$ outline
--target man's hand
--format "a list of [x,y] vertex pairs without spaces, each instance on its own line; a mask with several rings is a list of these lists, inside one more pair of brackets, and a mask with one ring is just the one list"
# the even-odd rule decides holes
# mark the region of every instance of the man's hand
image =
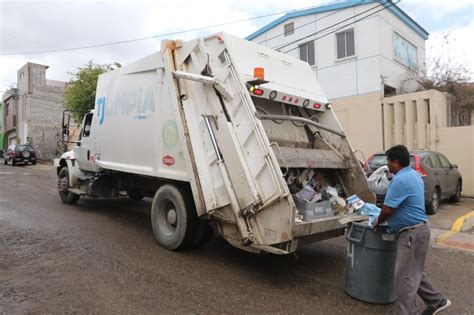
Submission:
[[374,227],[378,225],[379,223],[379,217],[378,217],[374,220],[373,225]]
[[383,222],[394,213],[396,209],[389,207],[384,204],[382,207],[382,210],[379,216],[374,222],[374,226],[378,224]]

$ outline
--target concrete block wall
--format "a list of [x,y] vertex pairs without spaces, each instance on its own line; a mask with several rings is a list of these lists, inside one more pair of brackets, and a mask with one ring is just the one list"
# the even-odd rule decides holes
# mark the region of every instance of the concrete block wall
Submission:
[[435,90],[418,92],[390,97],[382,99],[384,123],[384,151],[396,144],[405,144],[409,150],[428,150],[440,152],[446,156],[452,164],[458,165],[463,178],[463,196],[474,197],[474,126],[458,127],[448,127],[447,124],[449,96]]
[[[63,108],[61,104],[66,84],[65,82],[46,80],[46,71],[49,66],[32,63],[26,63],[23,67],[18,70],[17,85],[18,89],[12,90],[14,96],[8,100],[12,102],[11,109],[7,118],[5,126],[11,130],[7,134],[7,139],[8,143],[30,143],[34,145],[38,151],[40,159],[50,160],[58,155],[57,141],[59,140],[62,118]],[[6,93],[3,97],[4,101],[9,95]],[[16,127],[13,129],[13,120],[15,120]]]
[[28,130],[28,140],[38,149],[40,157],[45,160],[53,160],[58,154],[57,142],[60,136],[63,108],[61,104],[62,97],[64,92],[64,88],[53,86],[36,86],[33,90],[33,94],[27,96],[27,109],[26,122]]
[[439,139],[439,128],[447,127],[447,111],[448,97],[444,94],[435,90],[429,90],[420,92],[387,97],[382,100],[383,107],[384,127],[384,149],[387,149],[396,144],[405,144],[410,150],[419,149],[429,149],[435,146]]

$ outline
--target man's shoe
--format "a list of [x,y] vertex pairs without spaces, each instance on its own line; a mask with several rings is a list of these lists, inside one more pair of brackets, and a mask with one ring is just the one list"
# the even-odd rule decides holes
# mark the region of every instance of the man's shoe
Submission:
[[421,314],[422,315],[433,315],[437,314],[442,311],[445,310],[451,306],[451,301],[448,299],[442,299],[438,306],[434,307],[431,306],[426,308]]

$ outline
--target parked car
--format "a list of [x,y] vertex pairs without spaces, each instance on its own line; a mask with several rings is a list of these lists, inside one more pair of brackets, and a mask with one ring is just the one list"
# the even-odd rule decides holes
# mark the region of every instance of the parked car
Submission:
[[9,146],[4,154],[4,164],[7,165],[9,161],[13,166],[19,163],[31,163],[36,166],[37,161],[36,152],[33,147],[29,144],[13,144]]
[[[441,153],[432,151],[414,151],[410,153],[410,166],[416,170],[423,178],[425,189],[425,200],[426,212],[429,214],[436,214],[440,202],[445,199],[455,202],[460,200],[462,189],[462,178],[457,165],[451,164],[447,158]],[[387,164],[387,159],[385,153],[381,152],[370,156],[364,166],[365,173],[369,176],[380,167]],[[377,203],[383,203],[386,194],[377,194]]]

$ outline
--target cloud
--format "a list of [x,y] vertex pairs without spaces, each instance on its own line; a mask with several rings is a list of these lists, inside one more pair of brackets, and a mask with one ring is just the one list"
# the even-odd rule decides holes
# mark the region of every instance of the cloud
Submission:
[[[234,1],[230,0],[213,1],[209,0],[142,1],[90,1],[84,0],[66,1],[0,0],[0,53],[28,52],[75,47],[106,43],[181,31],[234,21],[248,19],[257,16],[314,6],[323,1],[297,0],[281,3],[270,0],[251,1],[247,0]],[[48,79],[67,81],[71,78],[66,72],[72,72],[92,59],[97,63],[111,63],[115,61],[125,64],[160,50],[162,37],[132,43],[66,52],[28,55],[0,56],[0,91],[4,91],[8,86],[16,81],[16,71],[28,61],[49,65],[47,75]],[[166,36],[168,38],[190,39],[202,35],[223,31],[242,37],[251,33],[264,24],[280,16],[273,16],[265,19],[251,20],[220,26],[198,31]]]
[[[0,0],[0,53],[23,52],[66,48],[106,43],[181,31],[234,21],[247,19],[272,13],[305,8],[328,2],[332,0],[299,0],[285,1],[263,0],[222,0],[218,1],[204,0],[199,1],[185,0],[163,1],[164,0],[114,1],[108,0],[94,1],[82,0],[66,1]],[[16,82],[17,70],[29,61],[50,66],[47,73],[47,79],[67,81],[72,77],[67,72],[74,72],[92,59],[97,63],[111,63],[115,61],[126,64],[160,50],[162,37],[127,44],[65,52],[28,55],[0,56],[0,91],[5,91],[9,85]],[[240,37],[244,37],[282,15],[275,15],[270,17],[252,20],[174,35],[165,36],[170,38],[190,39],[199,36],[221,31],[225,31]],[[443,0],[431,0],[427,6],[424,0],[403,0],[403,2],[420,8],[429,7],[429,10],[446,12],[468,6],[473,0],[461,0],[450,2],[448,6]],[[452,29],[458,39],[455,54],[462,51],[472,52],[472,43],[468,35],[469,29]],[[426,46],[433,42],[436,47],[435,32]],[[427,14],[422,11],[415,14]]]
[[474,80],[474,43],[472,40],[472,34],[474,34],[474,21],[468,25],[463,27],[454,27],[444,31],[432,33],[429,38],[426,44],[427,56],[428,61],[437,58],[441,58],[442,61],[458,64],[463,64],[465,68],[470,70],[471,74],[471,79]]
[[401,4],[411,7],[415,9],[415,13],[410,13],[411,16],[415,17],[421,13],[429,16],[436,20],[440,20],[458,11],[463,10],[470,10],[472,16],[473,12],[474,2],[473,0],[453,0],[448,2],[445,0],[403,0]]

